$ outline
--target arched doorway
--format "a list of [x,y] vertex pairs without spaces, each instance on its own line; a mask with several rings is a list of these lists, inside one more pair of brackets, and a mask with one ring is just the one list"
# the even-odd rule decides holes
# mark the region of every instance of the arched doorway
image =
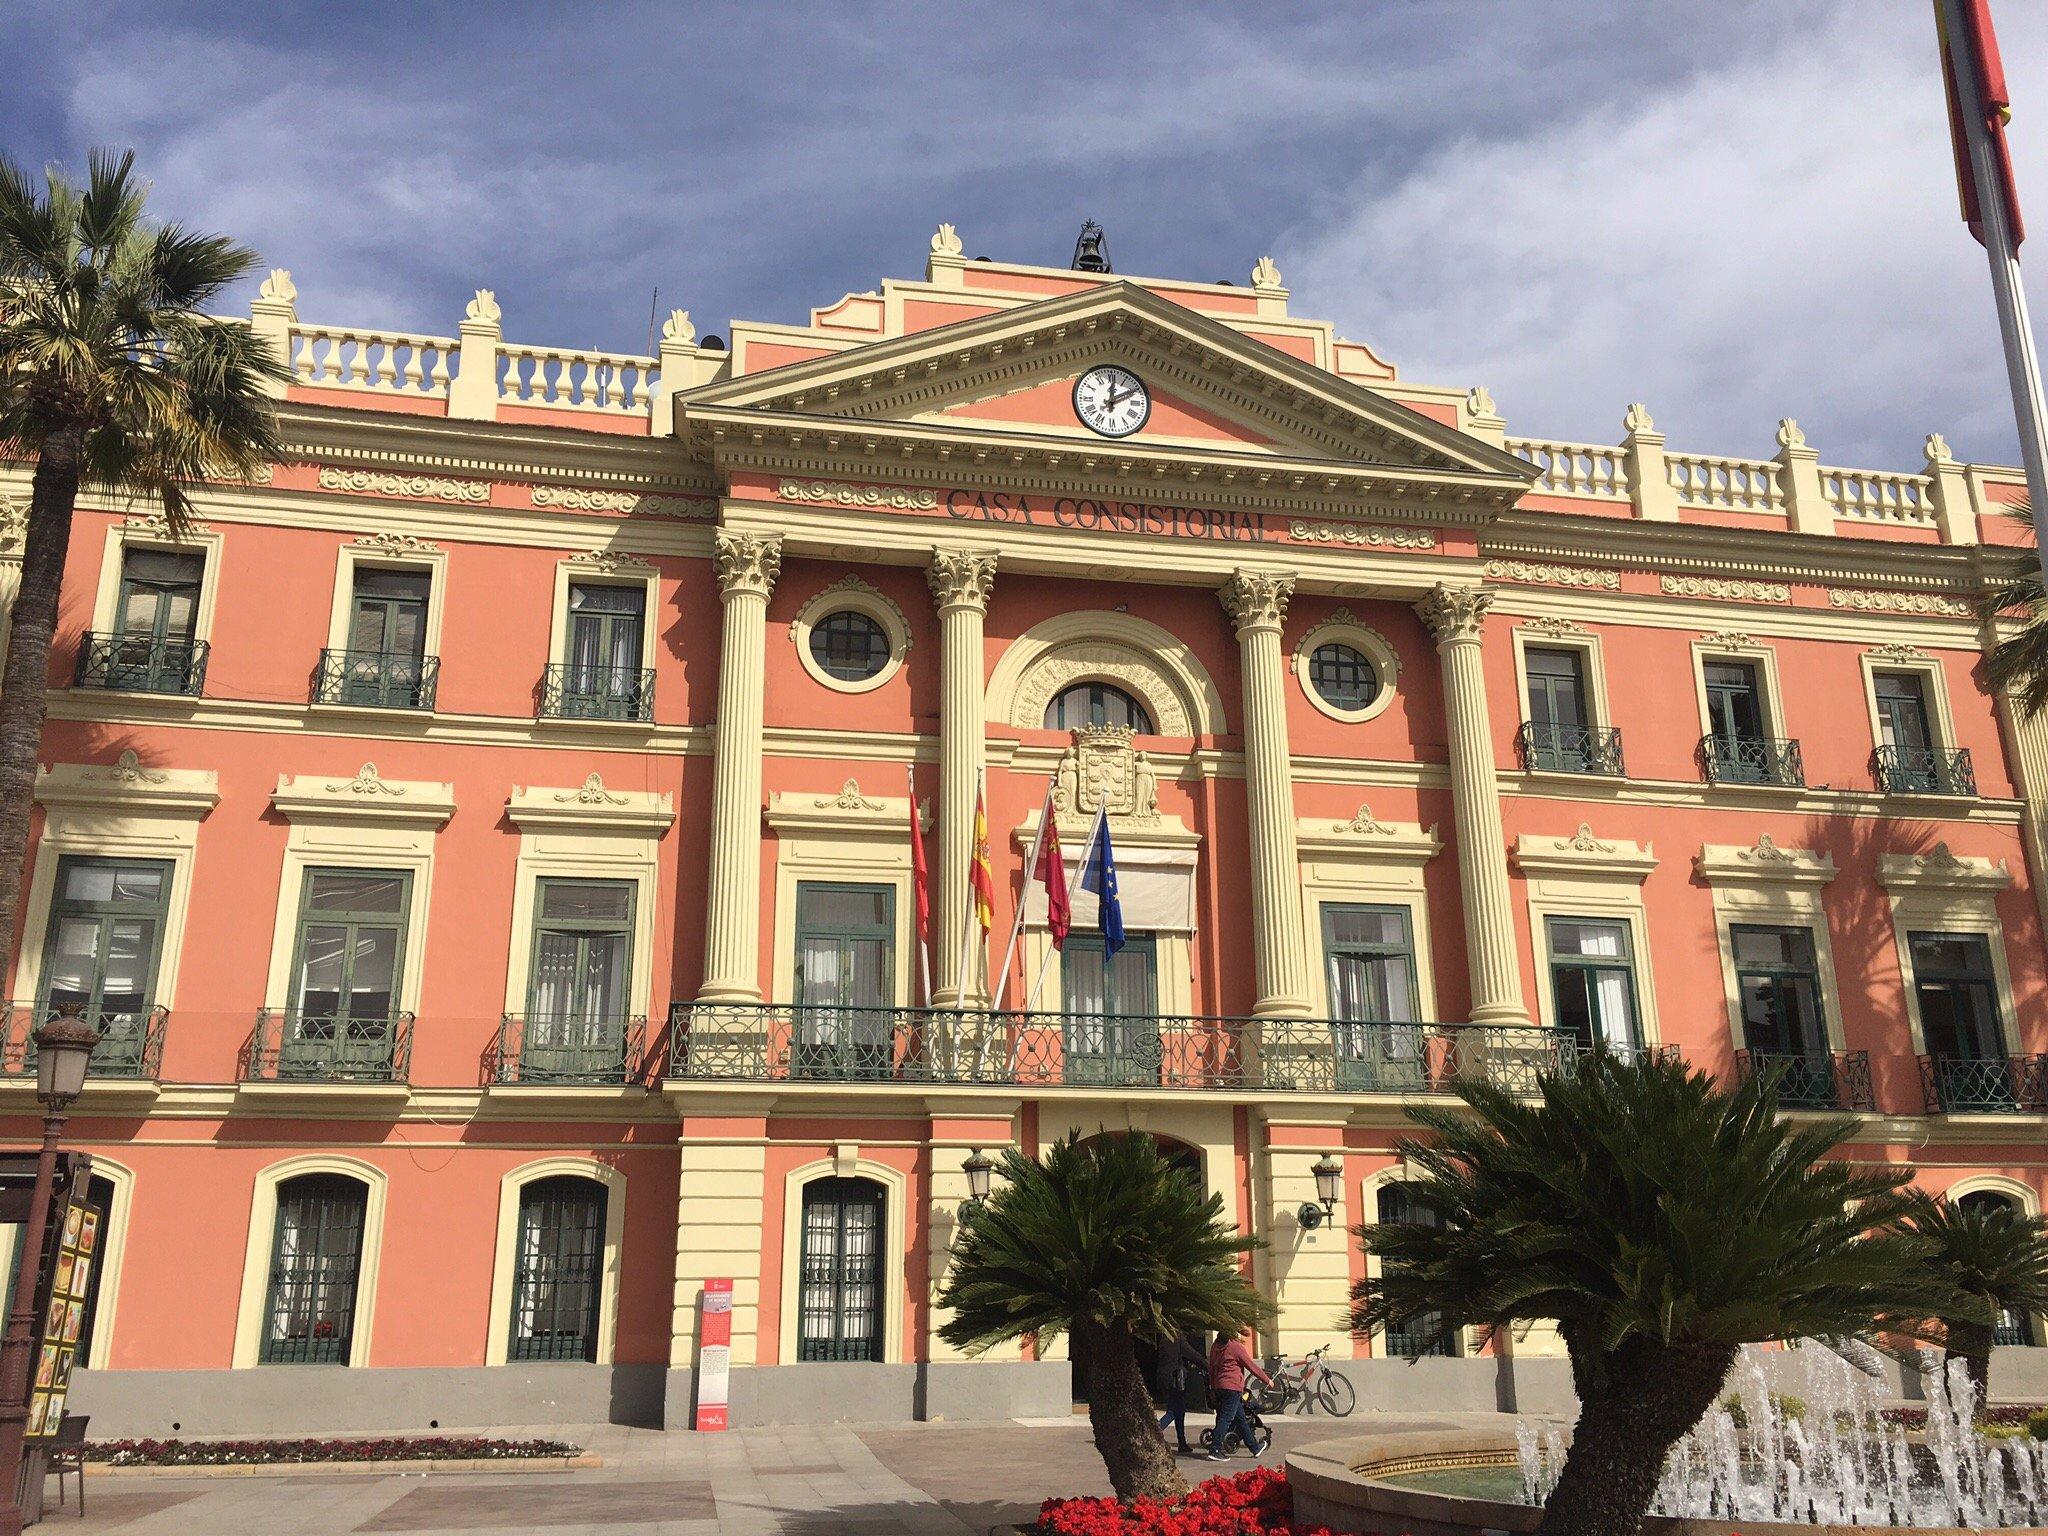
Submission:
[[[1169,1136],[1151,1132],[1103,1130],[1081,1140],[1083,1144],[1104,1138],[1140,1135],[1149,1136],[1169,1164],[1189,1179],[1198,1191],[1206,1191],[1203,1154],[1198,1147]],[[1087,1403],[1086,1374],[1077,1339],[1068,1339],[1071,1362],[1071,1400],[1078,1405]],[[1140,1371],[1149,1388],[1153,1386],[1160,1347],[1153,1340],[1136,1340],[1135,1351]],[[1203,1395],[1198,1382],[1190,1386],[1190,1409],[1203,1404]],[[1204,1349],[1209,1341],[1205,1339],[1201,1343]]]
[[[1994,1329],[1993,1346],[2032,1346],[2037,1343],[2035,1321],[2030,1314],[2002,1308]],[[1957,1206],[1964,1209],[1988,1210],[2003,1209],[2022,1210],[2020,1202],[2012,1196],[1995,1189],[1979,1189],[1963,1193],[1956,1201]]]

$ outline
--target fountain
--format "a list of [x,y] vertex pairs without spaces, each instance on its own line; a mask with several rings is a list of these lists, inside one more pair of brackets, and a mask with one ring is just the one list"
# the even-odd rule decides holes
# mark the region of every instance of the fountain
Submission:
[[[1746,1351],[1730,1376],[1729,1395],[1671,1450],[1644,1526],[1647,1536],[1778,1536],[1891,1528],[1951,1532],[2048,1526],[2048,1441],[1988,1438],[1974,1428],[1975,1396],[1961,1362],[1922,1357],[1926,1423],[1912,1430],[1884,1414],[1891,1401],[1883,1378],[1822,1347],[1765,1357]],[[1521,1418],[1493,1429],[1466,1421],[1456,1429],[1391,1422],[1379,1436],[1306,1445],[1286,1457],[1299,1518],[1343,1531],[1440,1536],[1533,1531],[1561,1472],[1570,1436],[1565,1421]]]

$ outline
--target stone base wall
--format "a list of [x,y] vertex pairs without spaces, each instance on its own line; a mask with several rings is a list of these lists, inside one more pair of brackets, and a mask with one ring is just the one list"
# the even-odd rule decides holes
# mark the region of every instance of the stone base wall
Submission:
[[[1071,1413],[1071,1366],[1064,1360],[1032,1362],[943,1362],[895,1365],[847,1362],[733,1368],[729,1381],[730,1422],[735,1427],[853,1422],[969,1421],[1056,1416]],[[686,1429],[691,1422],[694,1387],[693,1371],[680,1367],[667,1372],[665,1422],[672,1429]]]

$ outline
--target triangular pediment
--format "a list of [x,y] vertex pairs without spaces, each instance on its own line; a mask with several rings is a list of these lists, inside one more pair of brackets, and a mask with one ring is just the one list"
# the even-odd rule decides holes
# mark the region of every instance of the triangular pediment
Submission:
[[[1021,444],[1054,451],[1252,458],[1317,467],[1393,471],[1480,481],[1517,491],[1528,481],[1529,467],[1500,449],[1131,283],[1115,283],[746,375],[678,396],[678,430],[705,423],[727,431],[746,420],[922,431],[1015,452]],[[1154,406],[1141,430],[1119,440],[1097,436],[1076,420],[1070,399],[1074,380],[1103,362],[1125,366],[1144,380]]]

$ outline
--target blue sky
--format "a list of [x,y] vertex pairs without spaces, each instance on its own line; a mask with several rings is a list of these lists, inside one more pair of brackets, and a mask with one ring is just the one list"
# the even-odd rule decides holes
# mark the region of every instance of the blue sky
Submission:
[[[17,161],[80,164],[91,145],[134,146],[165,214],[235,233],[295,275],[305,318],[450,333],[471,290],[493,287],[515,340],[641,349],[652,290],[714,332],[735,315],[784,322],[887,276],[917,277],[933,225],[955,222],[971,254],[1064,265],[1083,217],[1101,219],[1121,272],[1241,281],[1259,254],[1276,256],[1300,313],[1331,318],[1420,380],[1490,386],[1514,432],[1614,441],[1627,402],[1644,399],[1677,448],[1767,454],[1778,417],[1796,415],[1826,462],[1910,467],[1935,428],[1966,458],[2012,462],[2015,448],[1982,255],[1957,222],[1926,0],[1374,0],[1346,5],[858,4],[223,3],[11,0],[0,9],[0,146]],[[2037,221],[2038,303],[2048,308],[2048,4],[1993,0],[2017,101],[2020,188]]]

